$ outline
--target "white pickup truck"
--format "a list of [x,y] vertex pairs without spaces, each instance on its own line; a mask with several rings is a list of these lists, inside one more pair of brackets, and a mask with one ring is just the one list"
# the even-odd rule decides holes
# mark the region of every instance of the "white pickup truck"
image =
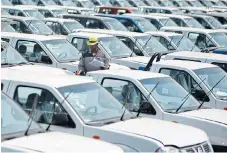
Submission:
[[[50,130],[64,132],[102,140],[118,145],[126,152],[168,152],[172,151],[176,152],[180,151],[189,152],[194,151],[213,152],[210,142],[206,134],[202,130],[191,127],[170,122],[146,118],[137,118],[122,106],[114,97],[91,78],[61,75],[61,76],[52,75],[44,76],[40,80],[38,73],[37,75],[17,73],[13,75],[5,72],[2,76],[2,83],[8,82],[5,92],[19,104],[25,110],[29,113],[34,113],[34,119],[40,123],[46,128],[51,123]],[[34,105],[34,101],[40,101],[38,102],[34,111],[31,109]],[[54,109],[54,118],[51,117],[53,113],[52,109]]]
[[91,72],[87,73],[88,76],[92,76],[94,80],[101,84],[105,88],[116,98],[122,103],[126,106],[126,108],[132,112],[141,112],[143,117],[147,117],[179,123],[192,126],[201,129],[207,133],[212,145],[213,145],[214,151],[227,151],[227,111],[215,109],[208,109],[202,105],[196,100],[185,90],[169,76],[157,73],[148,72],[132,70],[126,70],[112,71],[108,70],[106,71],[101,71]]
[[1,151],[4,152],[64,152],[77,152],[79,153],[84,152],[88,153],[89,152],[94,152],[98,153],[102,152],[123,153],[123,151],[121,148],[105,142],[94,140],[87,138],[70,134],[58,132],[52,132],[46,131],[39,126],[36,122],[32,121],[26,113],[16,103],[3,93],[1,93]]
[[[67,41],[65,36],[46,36],[30,34],[12,33],[3,32],[1,33],[2,37],[1,38],[9,42],[9,45],[14,48],[25,58],[30,62],[34,63],[33,64],[46,66],[68,70],[72,72],[76,72],[78,69],[79,60],[81,56],[80,52],[71,44]],[[128,69],[127,67],[112,63],[110,65],[110,69]],[[42,57],[39,59],[31,56],[35,53],[41,53]]]
[[220,67],[225,71],[227,72],[227,55],[221,54],[204,53],[198,52],[191,52],[183,51],[181,52],[176,52],[165,55],[165,60],[178,60],[191,61],[204,63],[208,63],[216,65]]

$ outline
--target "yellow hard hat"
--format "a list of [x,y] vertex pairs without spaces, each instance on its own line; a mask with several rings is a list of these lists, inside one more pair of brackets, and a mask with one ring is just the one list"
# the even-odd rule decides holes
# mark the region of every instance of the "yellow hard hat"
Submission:
[[91,36],[88,41],[87,44],[89,46],[96,45],[98,42],[98,38],[94,36]]

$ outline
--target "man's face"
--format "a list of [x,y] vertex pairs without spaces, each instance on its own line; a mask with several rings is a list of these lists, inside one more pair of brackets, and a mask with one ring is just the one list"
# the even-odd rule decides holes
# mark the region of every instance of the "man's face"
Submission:
[[97,50],[98,44],[97,44],[90,46],[92,52],[96,52]]

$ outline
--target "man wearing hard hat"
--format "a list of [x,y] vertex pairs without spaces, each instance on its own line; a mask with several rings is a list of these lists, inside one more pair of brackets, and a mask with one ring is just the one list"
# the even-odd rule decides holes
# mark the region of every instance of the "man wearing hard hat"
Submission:
[[90,37],[88,42],[87,43],[88,47],[89,46],[88,52],[87,50],[82,56],[79,63],[79,70],[75,73],[78,75],[84,75],[88,72],[91,71],[102,70],[109,69],[109,60],[101,50],[99,49],[98,44],[98,38],[93,36],[94,37]]

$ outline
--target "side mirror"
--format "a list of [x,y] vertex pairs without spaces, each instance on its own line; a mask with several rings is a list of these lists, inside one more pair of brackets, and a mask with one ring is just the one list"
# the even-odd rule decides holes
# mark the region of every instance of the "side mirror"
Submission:
[[43,62],[48,64],[52,64],[52,62],[50,58],[48,58],[50,57],[46,55],[42,55],[41,60]]
[[53,119],[53,125],[60,126],[66,126],[64,127],[68,126],[69,120],[68,115],[63,113],[59,114],[54,114]]
[[202,90],[195,90],[195,93],[194,91],[193,95],[197,100],[202,101],[209,102],[209,98],[206,93]]
[[140,109],[141,109],[141,113],[147,114],[151,114],[155,115],[156,113],[155,109],[153,107],[150,103],[151,102],[145,101],[140,102],[142,103]]

